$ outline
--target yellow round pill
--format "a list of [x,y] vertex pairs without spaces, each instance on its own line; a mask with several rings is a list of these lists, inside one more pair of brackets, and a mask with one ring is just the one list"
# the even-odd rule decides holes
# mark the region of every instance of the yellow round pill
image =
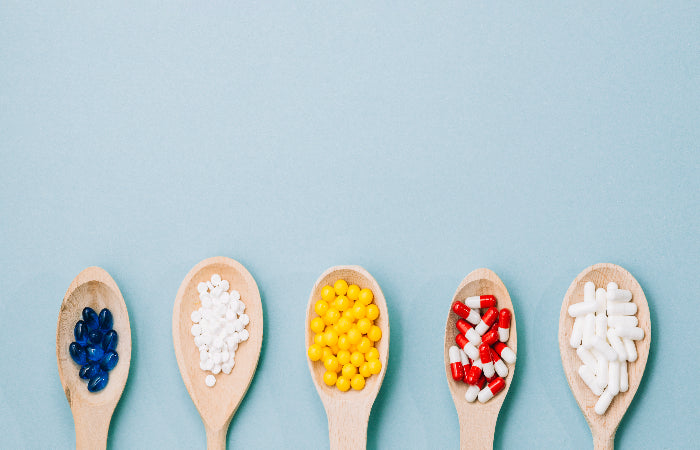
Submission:
[[361,374],[357,374],[352,377],[351,381],[351,385],[354,390],[361,390],[364,388],[365,384],[365,379]]
[[382,365],[380,361],[378,360],[368,361],[370,372],[373,374],[379,374],[381,370]]
[[370,370],[369,363],[370,362],[366,362],[361,365],[359,369],[359,373],[364,377],[367,378],[371,376],[372,374]]
[[337,333],[333,330],[332,329],[330,330],[325,332],[324,335],[324,343],[328,346],[332,347],[336,345],[338,341],[338,337]]
[[375,342],[380,340],[382,336],[382,332],[379,326],[373,325],[367,334],[367,336],[371,341]]
[[344,317],[348,319],[352,322],[355,320],[351,309],[347,309],[346,311],[342,312],[342,317]]
[[339,311],[343,312],[351,308],[352,308],[353,303],[347,296],[341,295],[336,298],[335,303],[336,306]]
[[352,310],[352,311],[354,318],[359,320],[365,318],[365,317],[367,313],[367,309],[363,304],[358,301],[353,305]]
[[376,347],[371,347],[365,354],[365,358],[367,361],[378,360],[379,358],[379,352]]
[[379,309],[377,305],[375,304],[371,304],[367,306],[367,310],[366,317],[371,320],[376,320],[379,316]]
[[347,377],[345,378],[351,379],[357,372],[357,367],[352,364],[349,363],[342,366],[342,376]]
[[345,392],[349,390],[350,388],[350,381],[347,377],[339,376],[341,377],[337,377],[336,384],[336,386],[340,391]]
[[320,360],[323,355],[323,350],[321,346],[317,344],[312,344],[308,349],[307,353],[310,360],[312,361],[316,361]]
[[323,319],[320,317],[316,317],[311,320],[310,325],[311,330],[315,333],[319,333],[323,332],[325,327],[325,323]]
[[322,300],[319,300],[315,303],[314,308],[315,312],[320,316],[323,316],[327,311],[329,307],[329,303],[325,301],[321,299]]
[[348,330],[347,335],[349,340],[351,344],[357,344],[361,341],[362,335],[358,328],[353,326]]
[[348,287],[347,295],[350,300],[354,301],[358,300],[359,296],[361,290],[360,290],[359,286],[353,284]]
[[357,347],[357,350],[362,353],[366,353],[368,351],[373,347],[372,343],[369,338],[365,337],[363,337]]
[[365,362],[365,358],[362,352],[356,351],[351,354],[351,358],[350,361],[355,367],[359,367]]
[[324,360],[324,365],[327,370],[330,371],[338,372],[338,371],[340,367],[339,363],[336,357],[334,356],[330,356]]
[[344,365],[350,363],[350,361],[351,353],[347,350],[339,350],[337,357],[339,364]]
[[335,292],[334,288],[328,285],[327,285],[323,287],[321,291],[321,295],[322,299],[328,303],[332,302],[335,298]]
[[324,316],[324,323],[328,325],[332,325],[336,323],[339,319],[340,315],[339,311],[333,308],[329,308],[325,315]]
[[323,347],[322,349],[323,353],[321,361],[324,361],[324,363],[327,359],[328,358],[333,356],[333,353],[331,348],[329,347]]
[[342,279],[338,279],[334,284],[334,288],[335,292],[338,296],[343,296],[347,293],[348,289],[348,285],[346,281]]
[[326,385],[331,386],[335,385],[337,380],[337,373],[333,371],[326,371],[323,376],[323,380]]
[[366,318],[362,318],[357,321],[357,327],[362,334],[367,334],[372,326],[372,322],[368,319]]
[[373,300],[373,294],[371,290],[367,288],[365,288],[360,291],[358,300],[359,299],[364,305],[369,305]]
[[343,350],[347,350],[350,348],[351,344],[349,339],[346,334],[343,334],[338,337],[337,345],[339,349]]
[[323,341],[323,333],[316,333],[314,337],[314,343],[320,345],[320,346],[324,346],[325,345]]

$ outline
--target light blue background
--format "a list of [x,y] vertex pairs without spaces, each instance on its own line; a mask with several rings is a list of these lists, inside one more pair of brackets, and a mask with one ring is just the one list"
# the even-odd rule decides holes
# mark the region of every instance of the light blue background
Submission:
[[259,282],[265,309],[265,339],[257,375],[229,430],[231,448],[327,447],[326,415],[313,387],[304,357],[303,316],[311,286],[325,269],[336,264],[361,264],[377,278],[388,300],[391,326],[390,362],[382,390],[372,412],[367,444],[371,448],[457,448],[458,420],[446,385],[442,354],[443,329],[450,300],[461,279],[476,267],[489,267],[503,278],[517,309],[519,348],[517,371],[496,431],[496,448],[590,448],[590,432],[565,382],[556,340],[560,305],[569,284],[585,266],[610,261],[627,268],[642,285],[652,309],[653,343],[644,381],[616,436],[619,448],[697,447],[699,361],[690,357],[697,348],[699,139],[700,13],[699,2],[460,2],[330,5],[326,2],[184,2],[50,3],[22,1],[0,3],[0,328],[0,447],[73,447],[73,421],[58,378],[54,344],[58,307],[71,280],[88,265],[104,266],[120,286],[130,312],[134,345],[130,379],[111,425],[110,444],[113,448],[204,447],[204,428],[180,378],[172,346],[170,314],[179,283],[194,264],[207,257],[224,254],[242,262]]

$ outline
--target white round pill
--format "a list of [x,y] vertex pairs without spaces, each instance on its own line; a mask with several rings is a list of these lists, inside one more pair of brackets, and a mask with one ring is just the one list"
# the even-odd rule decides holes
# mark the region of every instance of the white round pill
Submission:
[[214,386],[216,382],[216,378],[212,375],[208,375],[205,379],[205,383],[208,387],[212,387]]
[[232,300],[240,300],[241,297],[239,292],[236,290],[234,290],[230,292],[230,296]]
[[249,333],[248,330],[244,329],[238,333],[241,340],[242,341],[247,341],[249,337]]
[[198,291],[200,294],[206,292],[208,288],[206,283],[202,282],[201,281],[198,285]]
[[194,310],[191,315],[191,319],[193,323],[199,323],[202,317],[200,310]]
[[220,284],[219,285],[223,290],[224,292],[228,292],[229,288],[229,282],[226,280],[222,280]]
[[214,286],[218,286],[220,284],[221,280],[221,276],[218,274],[213,274],[211,278],[211,282]]

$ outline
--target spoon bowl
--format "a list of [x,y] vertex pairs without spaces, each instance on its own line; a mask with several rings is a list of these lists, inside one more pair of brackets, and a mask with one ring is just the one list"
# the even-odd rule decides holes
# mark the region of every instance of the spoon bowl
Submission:
[[325,271],[316,282],[311,292],[307,308],[305,327],[305,349],[313,344],[313,334],[310,328],[310,320],[316,316],[314,309],[315,302],[321,298],[321,289],[326,285],[333,285],[338,279],[344,279],[349,284],[355,284],[362,288],[372,289],[375,303],[381,312],[375,323],[382,331],[382,337],[376,344],[382,366],[380,373],[367,378],[365,387],[359,391],[351,390],[342,393],[334,386],[327,386],[323,381],[324,365],[317,361],[312,361],[305,355],[314,385],[324,405],[328,419],[330,449],[353,449],[366,448],[367,428],[371,409],[382,384],[387,366],[389,347],[389,316],[385,298],[378,283],[366,270],[359,266],[334,266]]
[[[559,324],[559,345],[564,371],[571,390],[591,429],[595,449],[612,449],[614,445],[614,436],[621,420],[633,399],[643,375],[648,357],[651,339],[651,328],[649,307],[642,288],[633,276],[623,268],[614,264],[603,263],[591,266],[582,271],[571,284],[563,300]],[[598,397],[586,385],[578,374],[578,368],[582,364],[576,353],[576,349],[569,346],[574,319],[567,312],[569,305],[583,301],[584,284],[589,281],[594,282],[597,288],[606,287],[609,282],[616,282],[618,287],[632,292],[632,301],[638,308],[636,316],[645,334],[643,339],[636,342],[638,358],[635,362],[626,363],[628,367],[629,387],[627,392],[621,392],[616,395],[605,414],[599,416],[594,409]]]
[[[74,418],[76,435],[76,448],[82,449],[106,448],[111,417],[124,389],[129,373],[131,354],[131,329],[127,310],[122,294],[112,277],[100,267],[89,267],[82,271],[72,282],[66,293],[61,306],[58,319],[56,341],[56,350],[59,375]],[[79,367],[72,359],[69,353],[69,344],[74,341],[74,328],[77,321],[82,319],[82,309],[89,306],[97,312],[107,307],[113,315],[113,328],[118,334],[119,339],[117,349],[119,359],[115,368],[109,372],[109,381],[106,387],[100,391],[92,393],[88,391],[86,381],[79,378]]]
[[482,268],[473,271],[462,280],[450,304],[445,331],[444,353],[446,374],[449,388],[458,414],[460,426],[460,447],[464,449],[469,448],[488,449],[493,447],[494,436],[498,415],[511,385],[516,363],[508,365],[508,374],[505,380],[505,388],[485,404],[478,401],[472,403],[466,402],[465,395],[469,385],[452,379],[449,360],[449,348],[455,344],[455,339],[459,332],[456,327],[456,323],[459,318],[452,310],[451,305],[456,301],[463,301],[466,297],[490,294],[496,296],[498,310],[508,308],[511,312],[510,336],[506,344],[517,354],[517,339],[516,316],[510,296],[504,284],[494,272],[488,269]]
[[[200,262],[185,277],[176,296],[173,313],[173,341],[177,361],[185,385],[201,417],[206,429],[207,445],[208,449],[225,449],[228,426],[236,410],[247,391],[256,370],[261,349],[263,334],[263,314],[262,303],[257,284],[250,273],[237,261],[224,257],[213,257]],[[209,281],[213,274],[218,274],[224,279],[229,281],[230,289],[239,291],[246,308],[245,312],[251,319],[246,328],[249,332],[249,339],[241,343],[236,351],[235,366],[230,374],[219,374],[215,385],[211,387],[205,386],[205,377],[211,373],[200,369],[200,356],[191,333],[192,322],[191,317],[192,312],[201,306],[197,287],[199,283]]]

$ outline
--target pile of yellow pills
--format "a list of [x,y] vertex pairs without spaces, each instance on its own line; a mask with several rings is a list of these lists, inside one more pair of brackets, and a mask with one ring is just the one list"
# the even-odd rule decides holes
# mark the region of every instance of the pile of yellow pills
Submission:
[[350,389],[360,390],[364,388],[366,378],[380,373],[382,365],[379,359],[379,352],[375,345],[382,337],[381,328],[373,323],[379,316],[379,308],[373,303],[374,297],[373,292],[367,288],[361,288],[355,284],[349,285],[342,279],[338,279],[333,286],[327,285],[321,289],[321,297],[314,305],[315,316],[310,322],[310,327],[314,335],[314,343],[308,347],[308,358],[323,364],[326,370],[323,376],[324,383],[329,386],[334,386],[344,392]]

